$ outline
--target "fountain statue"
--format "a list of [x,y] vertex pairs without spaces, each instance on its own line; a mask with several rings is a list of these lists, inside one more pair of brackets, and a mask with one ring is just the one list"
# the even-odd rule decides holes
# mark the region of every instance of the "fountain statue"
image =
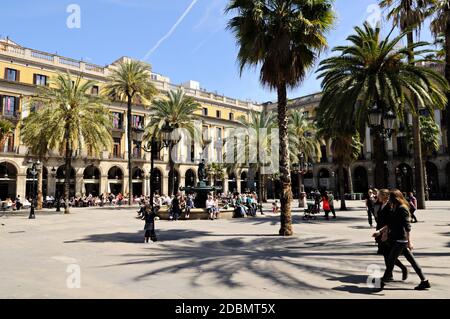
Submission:
[[194,203],[196,208],[206,208],[206,202],[209,193],[217,190],[221,190],[221,187],[211,186],[207,186],[207,177],[205,160],[203,158],[198,167],[198,181],[196,186],[181,187],[180,190],[184,191],[187,193],[194,193],[196,194]]

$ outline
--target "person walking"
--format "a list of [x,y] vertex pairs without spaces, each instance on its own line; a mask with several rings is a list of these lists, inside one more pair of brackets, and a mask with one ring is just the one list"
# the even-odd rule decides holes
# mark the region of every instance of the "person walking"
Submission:
[[397,260],[400,255],[403,255],[411,265],[419,277],[421,281],[419,285],[415,287],[415,290],[422,290],[429,289],[431,286],[423,273],[412,252],[413,248],[411,237],[411,230],[409,206],[401,191],[395,189],[390,192],[389,201],[392,206],[392,210],[387,219],[387,225],[374,233],[374,237],[379,236],[386,232],[387,232],[388,240],[393,244],[388,255],[385,272],[381,280],[381,289],[383,289],[385,285],[392,277],[392,272]]
[[416,216],[415,213],[417,210],[417,200],[413,192],[409,192],[408,200],[409,206],[409,210],[411,215],[412,221],[412,223],[417,223],[418,221]]
[[179,194],[177,194],[177,195],[173,197],[171,204],[171,209],[174,221],[177,221],[181,213],[180,203]]
[[336,219],[336,214],[334,206],[334,197],[333,192],[327,192],[327,195],[330,208],[332,215],[333,213],[333,218]]
[[366,200],[366,205],[368,220],[369,226],[372,227],[373,225],[373,221],[372,216],[374,216],[374,215],[375,195],[372,189],[369,189],[368,192]]
[[[380,189],[377,194],[378,202],[373,205],[378,207],[376,222],[376,230],[379,231],[385,227],[388,223],[388,219],[392,211],[392,205],[389,203],[390,193],[388,189]],[[381,234],[375,237],[375,240],[378,245],[378,249],[377,254],[383,255],[386,267],[387,266],[389,254],[392,246],[390,241],[388,241],[387,233],[385,233],[383,237]],[[401,269],[402,273],[402,280],[406,280],[408,276],[408,272],[406,267],[398,258],[395,261],[395,265]],[[387,280],[393,280],[392,274]]]
[[328,197],[326,192],[325,192],[322,197],[322,207],[324,211],[326,220],[329,220],[329,214],[331,210],[330,207]]

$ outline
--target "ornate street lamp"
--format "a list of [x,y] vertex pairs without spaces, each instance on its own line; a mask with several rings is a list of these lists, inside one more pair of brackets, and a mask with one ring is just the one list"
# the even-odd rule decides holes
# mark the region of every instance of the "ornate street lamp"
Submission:
[[38,174],[42,167],[41,163],[38,159],[35,163],[32,159],[29,159],[27,163],[30,170],[30,173],[33,177],[32,182],[32,199],[29,217],[29,219],[35,219],[35,203],[36,199],[35,190],[35,185],[36,175]]
[[374,128],[379,127],[381,126],[382,122],[382,111],[376,106],[378,105],[374,105],[374,107],[370,110],[368,114],[369,116],[369,126]]

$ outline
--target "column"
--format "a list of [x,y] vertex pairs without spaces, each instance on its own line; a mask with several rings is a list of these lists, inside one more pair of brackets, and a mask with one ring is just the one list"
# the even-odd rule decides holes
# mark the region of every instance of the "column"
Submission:
[[236,184],[237,192],[240,193],[241,193],[241,180],[240,178],[236,178]]
[[373,187],[375,184],[374,173],[374,169],[371,167],[370,166],[367,170],[368,176],[368,181],[369,187]]
[[229,182],[228,178],[224,178],[223,183],[223,188],[222,192],[226,194],[228,191],[228,180]]
[[47,192],[49,196],[55,196],[56,194],[56,179],[54,174],[49,171],[47,184]]
[[107,175],[103,175],[99,178],[101,179],[100,184],[100,191],[103,193],[107,193],[107,195],[110,191],[109,188],[108,177]]
[[144,196],[148,196],[149,195],[148,188],[149,176],[145,175],[142,179],[143,186],[142,191]]
[[389,161],[387,165],[388,170],[389,174],[388,181],[388,188],[395,188],[397,183],[396,182],[396,173],[395,168],[396,168],[392,161]]
[[162,186],[163,194],[167,196],[169,193],[169,179],[167,175],[164,175],[162,178]]
[[392,140],[393,138],[392,137],[388,139],[386,145],[387,143],[387,147],[388,159],[391,160],[393,159],[393,140]]
[[75,195],[82,195],[86,193],[83,180],[83,175],[81,174],[76,174],[75,179]]
[[[17,174],[16,181],[16,196],[19,195],[20,195],[21,198],[26,198],[26,174]],[[37,187],[37,180],[36,178],[35,187]]]
[[[185,182],[185,176],[180,176],[179,187],[185,187],[186,183]],[[179,189],[176,191],[180,191]]]

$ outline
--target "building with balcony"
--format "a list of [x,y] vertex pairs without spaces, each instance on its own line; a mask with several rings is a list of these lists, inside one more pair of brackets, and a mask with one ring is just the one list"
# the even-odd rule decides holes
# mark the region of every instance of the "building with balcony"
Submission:
[[[32,187],[33,178],[27,166],[27,162],[32,156],[25,145],[21,144],[19,122],[36,109],[30,102],[31,97],[35,96],[39,86],[49,85],[49,80],[59,72],[69,71],[74,76],[79,76],[97,82],[98,86],[94,87],[92,94],[100,93],[114,65],[129,58],[123,57],[108,65],[102,66],[24,47],[8,39],[0,40],[0,116],[9,120],[16,125],[15,131],[0,146],[0,199],[30,196]],[[72,195],[110,193],[128,193],[128,155],[133,157],[133,191],[134,195],[149,194],[150,182],[150,154],[143,151],[143,134],[145,126],[149,120],[149,111],[142,105],[133,105],[132,123],[126,123],[126,103],[110,102],[108,107],[113,116],[113,149],[104,150],[100,156],[94,157],[87,149],[75,154],[70,175]],[[227,128],[241,126],[237,120],[241,116],[246,117],[251,110],[261,110],[261,105],[220,95],[201,89],[197,81],[188,81],[180,85],[172,84],[169,78],[152,72],[151,80],[162,95],[171,90],[184,89],[187,95],[194,97],[202,106],[201,110],[195,114],[197,125],[210,142],[206,147],[192,143],[185,145],[179,143],[176,150],[180,162],[176,164],[174,172],[169,172],[168,149],[160,150],[155,159],[155,171],[153,185],[158,192],[164,194],[169,194],[169,176],[174,176],[175,187],[192,185],[196,183],[197,175],[197,163],[202,158],[206,158],[207,162],[222,161],[221,148],[224,132]],[[63,184],[65,176],[63,157],[56,152],[50,152],[43,162],[43,187],[44,195],[59,196],[63,194]],[[227,172],[222,182],[224,191],[241,190],[241,186],[247,188],[251,183],[247,178],[247,173],[245,169],[234,172]],[[131,126],[133,139],[132,154],[127,154],[127,142],[126,133],[127,124]]]

